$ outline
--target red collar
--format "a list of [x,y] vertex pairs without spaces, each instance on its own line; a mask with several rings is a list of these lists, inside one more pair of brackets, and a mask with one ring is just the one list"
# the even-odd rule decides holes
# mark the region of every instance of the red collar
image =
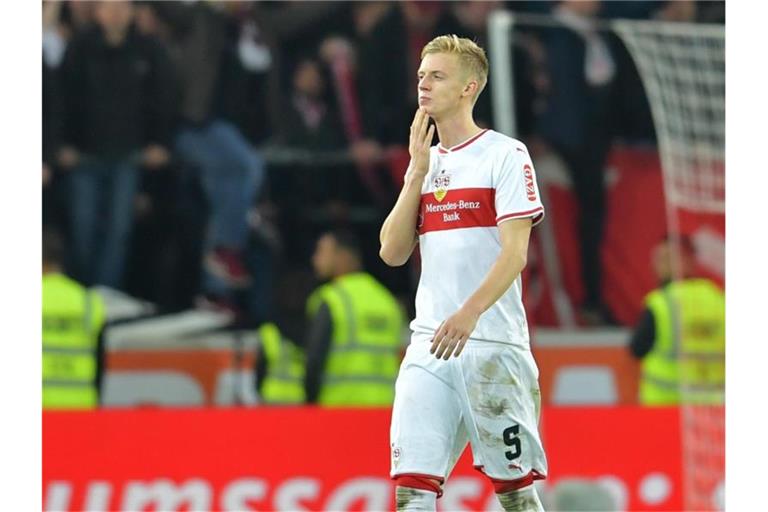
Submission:
[[474,136],[464,142],[457,145],[451,148],[446,149],[441,146],[443,145],[438,144],[438,152],[442,154],[452,153],[461,149],[469,145],[478,139],[489,130],[488,129],[484,129]]

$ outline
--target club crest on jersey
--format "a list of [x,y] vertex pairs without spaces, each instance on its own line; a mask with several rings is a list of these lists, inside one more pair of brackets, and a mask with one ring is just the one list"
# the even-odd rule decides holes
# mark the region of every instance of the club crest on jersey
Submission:
[[444,199],[447,194],[447,190],[450,184],[450,175],[445,174],[445,169],[433,179],[433,183],[435,190],[433,193],[438,202],[440,202]]

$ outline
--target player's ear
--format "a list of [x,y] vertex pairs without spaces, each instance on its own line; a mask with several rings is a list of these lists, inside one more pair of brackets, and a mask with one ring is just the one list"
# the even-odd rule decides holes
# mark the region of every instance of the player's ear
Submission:
[[474,94],[477,89],[478,85],[477,81],[473,80],[469,82],[468,82],[463,91],[463,96],[470,96]]

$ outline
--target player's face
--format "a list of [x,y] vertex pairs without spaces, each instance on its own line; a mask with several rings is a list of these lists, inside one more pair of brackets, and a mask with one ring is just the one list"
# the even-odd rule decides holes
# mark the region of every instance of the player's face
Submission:
[[312,259],[313,268],[317,277],[321,279],[327,279],[333,277],[334,267],[337,256],[337,245],[333,237],[329,235],[323,235],[318,241]]
[[449,114],[458,109],[463,92],[470,81],[460,67],[459,57],[453,54],[440,53],[426,55],[422,60],[418,73],[418,103],[434,120]]

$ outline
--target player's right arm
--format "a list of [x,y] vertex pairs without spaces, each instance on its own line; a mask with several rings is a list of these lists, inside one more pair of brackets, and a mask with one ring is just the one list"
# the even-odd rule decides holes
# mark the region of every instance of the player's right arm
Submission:
[[411,158],[405,177],[404,184],[395,205],[383,224],[380,233],[380,256],[385,263],[390,266],[401,266],[408,260],[418,240],[416,232],[418,215],[421,197],[422,186],[429,169],[429,156],[430,146],[434,135],[435,125],[429,126],[429,115],[420,107],[415,114],[410,131],[409,151]]

